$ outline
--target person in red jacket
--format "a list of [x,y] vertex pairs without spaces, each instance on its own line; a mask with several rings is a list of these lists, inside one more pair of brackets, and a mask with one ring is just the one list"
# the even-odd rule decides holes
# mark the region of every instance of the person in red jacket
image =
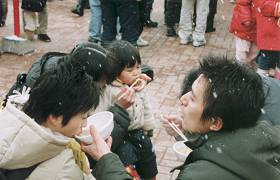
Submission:
[[258,68],[257,73],[268,75],[268,71],[272,68],[275,69],[274,77],[280,80],[280,23],[280,19],[279,21],[280,13],[280,0],[253,0],[254,7],[256,15],[257,43],[258,48],[260,52],[257,58]]
[[235,37],[236,50],[236,54],[235,56],[238,63],[245,64],[250,65],[250,64],[257,56],[256,35],[256,22],[254,10],[252,3],[252,0],[237,0],[236,4],[233,11],[232,20],[230,25],[229,32],[233,33]]

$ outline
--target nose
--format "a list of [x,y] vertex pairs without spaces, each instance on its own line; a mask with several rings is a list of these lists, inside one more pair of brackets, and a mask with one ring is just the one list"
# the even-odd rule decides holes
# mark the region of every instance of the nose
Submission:
[[182,96],[181,95],[180,101],[183,106],[187,106],[189,101],[190,95],[191,92],[189,92],[187,93]]

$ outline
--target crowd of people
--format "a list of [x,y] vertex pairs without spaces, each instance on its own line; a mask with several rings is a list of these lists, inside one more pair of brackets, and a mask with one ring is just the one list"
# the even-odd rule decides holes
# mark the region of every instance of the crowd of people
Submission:
[[[240,180],[245,179],[262,180],[268,178],[272,180],[280,180],[280,127],[279,123],[280,91],[279,43],[271,42],[280,38],[280,2],[273,0],[236,0],[229,31],[236,37],[236,58],[209,55],[198,60],[199,64],[187,72],[181,87],[180,100],[180,109],[183,114],[171,115],[163,115],[160,124],[155,121],[153,110],[158,107],[151,107],[146,85],[154,79],[152,67],[142,64],[141,55],[137,47],[146,43],[141,37],[144,26],[154,28],[159,25],[151,20],[153,0],[132,1],[128,0],[89,0],[88,5],[91,11],[88,42],[78,44],[68,53],[48,53],[33,63],[28,72],[20,74],[7,95],[0,114],[0,180],[19,179],[67,179],[84,180],[88,179],[107,180],[156,180],[158,172],[155,149],[151,140],[155,128],[161,127],[178,141],[182,140],[169,124],[174,123],[189,139],[183,143],[193,150],[182,165],[173,169],[180,171],[177,180],[224,179]],[[195,48],[206,44],[205,32],[215,32],[214,19],[217,8],[217,0],[165,0],[165,10],[166,36],[179,36],[180,44],[185,45],[191,43]],[[38,34],[38,39],[47,42],[52,41],[47,33],[48,17],[46,0],[38,0],[39,4],[28,4],[32,1],[24,0],[22,4],[25,36],[34,41],[34,35]],[[94,125],[89,128],[94,143],[86,144],[76,139],[76,135],[80,135],[86,124],[87,117],[101,111],[109,111],[113,113],[114,128],[109,138],[103,139]],[[88,1],[80,0],[71,11],[81,17]],[[258,65],[257,72],[252,66],[252,62],[257,61]],[[121,40],[115,40],[120,33]],[[39,28],[36,26],[38,16]],[[5,20],[0,22],[5,26]],[[179,22],[179,29],[175,27]],[[271,74],[270,69],[275,70]]]

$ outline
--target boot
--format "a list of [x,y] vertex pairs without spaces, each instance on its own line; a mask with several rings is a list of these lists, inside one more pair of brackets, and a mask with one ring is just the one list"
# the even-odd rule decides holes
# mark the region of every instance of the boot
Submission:
[[174,28],[175,27],[167,27],[166,36],[169,37],[173,37],[177,36],[176,32]]
[[80,16],[83,16],[84,14],[84,9],[85,1],[83,0],[79,0],[78,3],[75,8],[71,9],[71,12]]
[[158,27],[158,23],[151,20],[150,17],[150,11],[149,13],[145,15],[144,26],[147,27],[154,28]]
[[156,28],[158,25],[158,23],[151,20],[151,15],[150,17],[152,9],[152,4],[147,4],[147,1],[146,4],[144,12],[144,26],[152,28]]

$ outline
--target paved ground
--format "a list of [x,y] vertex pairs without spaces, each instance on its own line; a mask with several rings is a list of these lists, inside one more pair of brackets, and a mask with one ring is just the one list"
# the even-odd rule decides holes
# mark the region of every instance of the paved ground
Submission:
[[[150,93],[156,119],[159,119],[161,114],[173,114],[178,113],[177,97],[180,91],[180,85],[187,71],[197,63],[200,58],[210,53],[227,55],[231,56],[234,52],[234,44],[232,35],[228,33],[227,29],[229,24],[233,5],[226,0],[220,0],[218,3],[218,11],[215,21],[216,32],[207,34],[207,45],[203,47],[195,48],[190,45],[185,46],[179,45],[179,38],[166,38],[165,31],[163,11],[163,0],[155,0],[154,8],[152,19],[159,22],[159,28],[151,29],[145,29],[143,35],[144,39],[150,41],[150,46],[140,49],[143,62],[153,67],[155,71],[155,80],[147,87]],[[17,74],[26,71],[34,61],[44,53],[50,51],[57,51],[68,52],[79,42],[86,41],[88,36],[89,10],[86,10],[84,17],[78,17],[70,13],[70,8],[75,5],[75,0],[54,0],[48,3],[49,15],[49,34],[52,39],[52,43],[46,43],[35,40],[36,51],[31,54],[23,56],[19,56],[8,54],[3,54],[0,58],[0,98],[2,98],[15,79]],[[153,141],[156,149],[159,173],[158,180],[164,180],[175,179],[177,172],[172,174],[168,172],[174,167],[181,164],[177,159],[172,149],[172,145],[174,141],[161,127],[159,122]],[[0,39],[4,36],[13,34],[12,11],[12,1],[9,0],[9,8],[8,23],[6,27],[0,29]]]

